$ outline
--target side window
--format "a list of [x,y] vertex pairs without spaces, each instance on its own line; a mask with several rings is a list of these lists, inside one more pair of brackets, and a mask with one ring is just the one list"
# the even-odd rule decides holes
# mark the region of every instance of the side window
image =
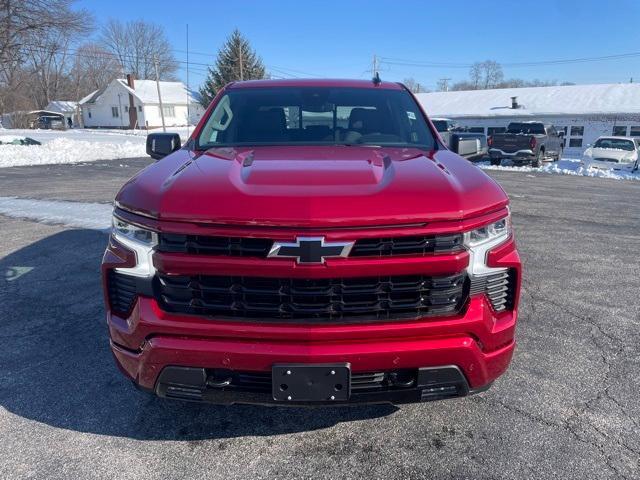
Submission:
[[629,136],[636,137],[640,137],[640,126],[631,126]]
[[627,126],[614,126],[612,131],[612,135],[615,136],[626,136],[627,134]]
[[469,132],[474,133],[483,133],[484,135],[484,127],[470,127],[468,130]]
[[503,133],[506,132],[506,128],[504,127],[488,127],[487,131],[487,135],[491,135],[499,133]]
[[584,127],[582,126],[572,126],[570,131],[572,137],[574,136],[578,136],[582,137],[584,132]]

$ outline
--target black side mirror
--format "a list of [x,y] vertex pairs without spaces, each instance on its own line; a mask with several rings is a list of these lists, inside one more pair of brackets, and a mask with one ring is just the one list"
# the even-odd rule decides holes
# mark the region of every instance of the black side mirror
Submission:
[[181,143],[179,135],[176,133],[152,133],[147,136],[146,147],[146,152],[154,159],[158,160],[168,155],[181,148]]

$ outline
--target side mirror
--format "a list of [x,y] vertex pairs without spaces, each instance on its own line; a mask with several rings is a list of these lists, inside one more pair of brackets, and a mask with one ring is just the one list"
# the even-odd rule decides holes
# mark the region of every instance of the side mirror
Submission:
[[168,155],[181,148],[181,143],[179,135],[176,133],[152,133],[147,136],[146,147],[146,152],[154,159],[158,160]]

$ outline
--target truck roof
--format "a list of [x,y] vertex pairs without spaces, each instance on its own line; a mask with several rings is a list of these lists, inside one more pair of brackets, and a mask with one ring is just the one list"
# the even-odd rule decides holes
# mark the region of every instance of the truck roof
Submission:
[[399,90],[404,89],[400,83],[382,81],[376,85],[372,80],[340,79],[278,79],[276,80],[251,80],[232,83],[227,87],[231,89],[244,88],[284,87],[339,87],[362,88],[373,88],[395,90]]

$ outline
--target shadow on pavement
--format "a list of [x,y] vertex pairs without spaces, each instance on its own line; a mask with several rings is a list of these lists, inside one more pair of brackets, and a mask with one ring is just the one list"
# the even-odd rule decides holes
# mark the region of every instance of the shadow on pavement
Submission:
[[60,428],[105,435],[155,440],[177,439],[188,440],[277,434],[322,429],[343,422],[386,416],[398,410],[392,406],[308,409],[273,408],[245,406],[219,406],[167,401],[137,391],[117,370],[109,351],[99,273],[100,260],[107,237],[100,232],[88,230],[67,230],[36,242],[0,260],[0,380],[0,405],[13,414]]

